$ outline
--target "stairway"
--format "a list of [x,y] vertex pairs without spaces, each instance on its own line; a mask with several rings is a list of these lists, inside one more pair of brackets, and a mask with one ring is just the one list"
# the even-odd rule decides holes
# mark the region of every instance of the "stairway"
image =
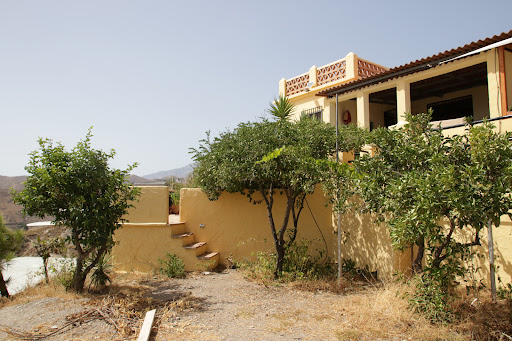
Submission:
[[173,215],[169,215],[169,224],[171,228],[171,238],[177,241],[181,240],[180,246],[182,247],[182,250],[176,250],[175,254],[184,260],[185,264],[185,270],[189,271],[200,270],[213,270],[218,266],[220,257],[219,252],[209,252],[207,248],[207,242],[196,242],[194,233],[186,231],[185,223],[179,221],[179,216]]

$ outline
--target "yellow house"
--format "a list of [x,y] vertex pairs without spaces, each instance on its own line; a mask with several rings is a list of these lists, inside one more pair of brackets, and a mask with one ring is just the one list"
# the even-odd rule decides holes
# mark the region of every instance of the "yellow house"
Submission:
[[[486,118],[493,120],[499,130],[512,130],[512,117],[508,111],[512,98],[512,31],[389,69],[350,53],[342,59],[321,67],[314,66],[307,72],[291,79],[280,79],[279,93],[288,97],[296,106],[296,118],[305,113],[332,124],[356,123],[364,128],[387,127],[402,123],[404,112],[420,113],[434,107],[434,117],[450,134],[462,129],[462,117],[473,116],[476,121]],[[114,260],[120,269],[148,271],[158,266],[158,260],[168,252],[176,254],[184,259],[188,270],[203,269],[210,265],[223,264],[249,257],[256,251],[273,250],[272,239],[264,205],[253,205],[241,194],[223,194],[218,201],[211,202],[199,189],[181,189],[180,216],[168,216],[168,188],[144,188],[140,201],[128,216],[129,222],[115,234],[119,244],[114,247]],[[342,258],[354,260],[360,267],[368,266],[371,271],[377,271],[380,277],[389,277],[397,270],[405,271],[410,265],[410,255],[393,252],[386,226],[374,225],[370,217],[347,214],[342,217],[342,224],[349,234],[342,250]],[[337,252],[336,220],[320,189],[307,199],[309,207],[301,217],[298,237],[316,241],[318,248],[327,248],[327,254],[336,260]],[[512,223],[506,218],[495,232],[495,244],[500,277],[507,282],[512,281]],[[286,203],[282,198],[276,198],[277,211]],[[487,266],[483,258],[480,265],[485,278]]]
[[[512,103],[512,31],[499,35],[474,42],[390,69],[361,59],[351,52],[344,59],[320,68],[312,67],[308,73],[293,78],[289,80],[283,79],[279,82],[279,93],[288,97],[297,107],[296,115],[310,114],[334,125],[337,117],[340,124],[356,121],[359,126],[371,129],[378,127],[388,127],[403,122],[405,112],[418,113],[427,111],[429,107],[434,109],[433,121],[441,121],[443,127],[451,126],[462,123],[462,117],[473,116],[475,121],[485,118],[498,118],[508,115],[508,103]],[[333,64],[337,66],[342,72],[333,69]],[[508,125],[500,120],[499,125]]]
[[[308,73],[293,78],[289,80],[282,79],[279,84],[280,95],[286,95],[298,109],[295,113],[295,119],[304,114],[310,115],[334,125],[339,124],[355,123],[370,130],[377,127],[389,127],[404,124],[404,113],[409,112],[413,114],[427,111],[433,108],[433,124],[443,126],[445,134],[457,134],[463,131],[465,117],[472,116],[476,124],[485,119],[493,121],[498,131],[512,131],[512,31],[504,33],[389,69],[361,59],[351,52],[342,62],[345,69],[345,77],[330,76],[327,83],[323,83],[325,66],[318,69],[313,66]],[[499,274],[506,282],[512,280],[512,231],[510,218],[503,216],[500,228],[495,230],[494,245],[496,249]],[[367,250],[354,253],[350,255],[375,269],[390,269],[379,259],[370,259]],[[357,244],[366,238],[374,239],[373,231],[381,231],[382,227],[364,225],[360,240],[351,240]],[[387,258],[395,260],[394,270],[405,269],[408,265],[407,258],[398,256]],[[488,267],[485,259],[480,259],[479,263],[485,279]],[[487,247],[481,246],[480,254],[487,254]],[[344,256],[351,253],[342,249]],[[332,69],[332,63],[325,67]],[[339,60],[333,64],[341,65]],[[487,245],[486,239],[481,245]],[[390,250],[384,246],[385,252]],[[390,272],[380,271],[385,274]]]

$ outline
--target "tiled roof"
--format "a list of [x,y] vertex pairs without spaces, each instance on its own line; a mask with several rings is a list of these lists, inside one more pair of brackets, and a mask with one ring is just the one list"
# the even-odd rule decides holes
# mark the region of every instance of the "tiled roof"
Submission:
[[331,96],[351,91],[382,82],[395,78],[427,69],[440,62],[447,61],[456,57],[461,56],[467,53],[489,45],[512,37],[512,30],[492,37],[476,41],[454,49],[439,53],[435,55],[421,59],[396,67],[390,69],[365,78],[360,79],[340,85],[328,88],[318,93],[317,96]]

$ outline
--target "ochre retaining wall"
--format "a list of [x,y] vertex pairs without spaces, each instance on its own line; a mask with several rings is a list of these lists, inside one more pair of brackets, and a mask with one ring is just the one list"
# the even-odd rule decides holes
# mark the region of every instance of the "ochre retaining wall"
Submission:
[[[185,224],[187,230],[194,233],[197,241],[207,241],[209,251],[219,252],[221,257],[221,263],[225,263],[227,257],[236,259],[253,258],[252,254],[258,251],[268,251],[274,250],[274,246],[266,208],[264,202],[255,205],[251,203],[247,197],[240,194],[223,193],[217,201],[210,201],[200,189],[181,189],[180,218]],[[325,249],[324,238],[326,242],[328,255],[334,253],[333,240],[337,239],[332,229],[331,210],[330,206],[325,206],[325,200],[321,190],[317,190],[313,195],[307,196],[307,202],[300,216],[297,239],[305,238],[312,242],[311,249]],[[283,219],[286,200],[285,196],[276,193],[274,201],[274,220],[278,230],[281,226]],[[290,216],[289,228],[293,226],[292,220]],[[255,194],[256,200],[261,199],[259,195]],[[311,209],[311,213],[308,208],[307,203]]]
[[168,224],[169,198],[169,188],[166,186],[141,187],[141,193],[137,202],[133,202],[135,207],[130,209],[126,217],[128,221],[122,225],[124,226],[115,232],[114,238],[117,243],[114,247],[112,252],[114,264],[118,270],[126,270],[151,271],[154,267],[158,265],[158,258],[164,258],[166,250],[177,248],[173,244],[178,242],[170,239],[171,233]]
[[[217,201],[209,201],[206,195],[199,189],[181,189],[180,218],[184,225],[168,225],[168,187],[143,187],[140,200],[128,215],[129,222],[116,232],[115,238],[119,243],[113,249],[114,262],[119,270],[151,271],[159,266],[158,259],[165,257],[166,252],[173,253],[184,259],[188,269],[197,268],[198,261],[193,253],[184,249],[180,239],[170,238],[174,233],[193,232],[197,242],[206,241],[208,252],[220,252],[220,263],[226,264],[228,259],[241,260],[245,258],[254,259],[253,254],[258,251],[273,251],[274,247],[265,205],[263,203],[254,205],[244,195],[223,193]],[[377,271],[380,278],[390,278],[395,271],[407,272],[410,266],[410,250],[404,253],[393,251],[386,226],[373,224],[372,217],[344,214],[341,221],[341,228],[346,239],[342,246],[342,258],[354,260],[359,268],[368,265],[370,271]],[[321,190],[317,189],[315,193],[307,197],[307,202],[300,217],[298,239],[304,238],[312,241],[312,249],[324,249],[327,244],[327,254],[335,260],[337,259],[337,217],[325,203],[326,201]],[[512,281],[512,222],[504,216],[500,228],[494,228],[495,252],[499,275],[505,283]],[[482,246],[477,249],[485,257],[475,258],[475,266],[480,268],[480,277],[488,284],[489,266],[488,267],[486,231],[482,231]],[[285,202],[284,196],[276,194],[275,203],[275,219],[277,226],[282,221]],[[310,213],[307,204],[312,208]]]

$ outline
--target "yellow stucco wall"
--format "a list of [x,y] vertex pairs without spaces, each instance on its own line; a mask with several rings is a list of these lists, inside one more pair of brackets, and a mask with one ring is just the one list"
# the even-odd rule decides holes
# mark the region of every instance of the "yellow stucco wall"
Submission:
[[166,186],[149,186],[145,187],[140,187],[141,191],[138,201],[134,203],[134,207],[129,209],[126,219],[127,219],[129,223],[167,223],[169,207],[169,188]]
[[[246,258],[253,259],[252,253],[259,251],[273,251],[274,247],[265,205],[261,204],[255,205],[251,204],[246,197],[239,194],[223,193],[218,201],[209,201],[205,194],[199,189],[181,189],[181,220],[185,222],[186,229],[196,235],[197,240],[208,241],[209,250],[221,253],[220,263],[225,263],[227,257],[239,260]],[[349,213],[342,216],[342,228],[346,241],[342,246],[342,259],[353,259],[359,267],[363,267],[367,265],[371,271],[377,271],[380,278],[389,278],[397,270],[407,268],[410,264],[408,258],[392,250],[388,232],[384,225],[375,225],[369,216],[357,216],[353,213]],[[326,199],[319,187],[313,195],[307,197],[307,201],[320,228],[318,228],[309,209],[306,205],[300,217],[298,239],[304,238],[313,242],[313,249],[325,249],[322,234],[327,244],[327,253],[333,260],[337,260],[337,217],[333,214],[330,206],[325,206]],[[275,219],[276,223],[282,220],[284,209],[285,200],[284,196],[278,196],[275,202],[275,210],[282,213],[276,214]]]
[[[223,193],[217,201],[209,201],[206,195],[199,189],[181,189],[181,197],[180,218],[185,224],[187,231],[193,232],[198,240],[208,242],[208,250],[221,253],[220,263],[225,263],[227,257],[232,257],[237,260],[241,260],[245,258],[253,258],[251,254],[257,251],[265,251],[274,250],[273,242],[265,204],[263,203],[255,205],[249,202],[248,198],[240,194]],[[316,226],[312,215],[307,206],[303,210],[300,217],[297,239],[305,238],[313,242],[313,248],[323,248],[322,233],[328,245],[328,252],[332,253],[333,240],[334,236],[331,223],[331,208],[324,205],[325,201],[322,191],[318,189],[313,195],[306,197],[319,227]],[[274,209],[274,218],[277,226],[282,222],[285,204],[285,196],[277,194],[275,198]],[[290,220],[288,227],[294,226]],[[256,194],[256,198],[261,198]]]
[[[503,216],[499,227],[493,227],[493,236],[496,274],[500,277],[503,283],[508,283],[512,282],[512,224],[510,220],[507,216]],[[473,261],[468,263],[468,265],[472,263],[478,270],[476,278],[479,279],[483,279],[483,283],[488,286],[490,285],[490,276],[488,249],[488,230],[486,227],[481,233],[481,246],[473,247],[472,251],[477,253],[481,257],[473,257]]]
[[[170,236],[185,232],[194,232],[196,242],[207,242],[207,251],[220,253],[220,263],[226,263],[227,259],[241,260],[245,258],[254,259],[253,253],[259,251],[273,251],[274,247],[267,216],[264,204],[252,205],[244,195],[223,193],[218,201],[210,201],[200,189],[181,189],[181,220],[184,224],[172,225],[167,224],[167,214],[161,210],[165,205],[168,195],[167,187],[144,187],[140,199],[128,217],[133,222],[124,224],[123,228],[116,231],[115,236],[117,243],[113,250],[114,263],[119,270],[155,271],[159,266],[158,260],[165,257],[166,251],[175,254],[185,261],[187,271],[204,268],[208,265],[198,259],[194,250],[183,249],[184,241]],[[380,278],[390,278],[395,271],[407,272],[410,266],[410,252],[397,252],[392,249],[387,226],[374,224],[371,216],[349,213],[342,216],[341,227],[345,241],[342,246],[342,258],[354,260],[359,268],[368,266],[371,271],[377,271]],[[312,249],[325,249],[322,234],[327,246],[327,253],[333,260],[337,260],[337,217],[325,203],[325,198],[320,188],[314,194],[307,197],[307,201],[313,212],[313,216],[306,205],[302,213],[299,228],[298,239],[304,238],[313,242]],[[503,217],[501,226],[493,229],[494,233],[496,264],[498,268],[498,274],[505,283],[512,281],[512,223],[507,217]],[[474,259],[474,264],[480,269],[478,276],[488,285],[489,277],[486,231],[482,232],[482,247],[475,248],[483,257]],[[277,195],[275,201],[276,223],[281,221],[285,200],[283,196]],[[315,225],[314,217],[319,226]],[[157,212],[153,217],[151,212]]]
[[[410,256],[405,256],[400,252],[393,250],[388,230],[385,224],[374,224],[372,216],[367,214],[363,215],[357,215],[353,213],[348,213],[341,216],[341,226],[342,236],[345,235],[345,241],[342,246],[342,258],[354,260],[357,266],[363,268],[367,266],[371,272],[377,271],[379,278],[391,278],[394,272],[406,269],[410,267]],[[334,226],[337,226],[336,214],[333,213],[334,217]]]

